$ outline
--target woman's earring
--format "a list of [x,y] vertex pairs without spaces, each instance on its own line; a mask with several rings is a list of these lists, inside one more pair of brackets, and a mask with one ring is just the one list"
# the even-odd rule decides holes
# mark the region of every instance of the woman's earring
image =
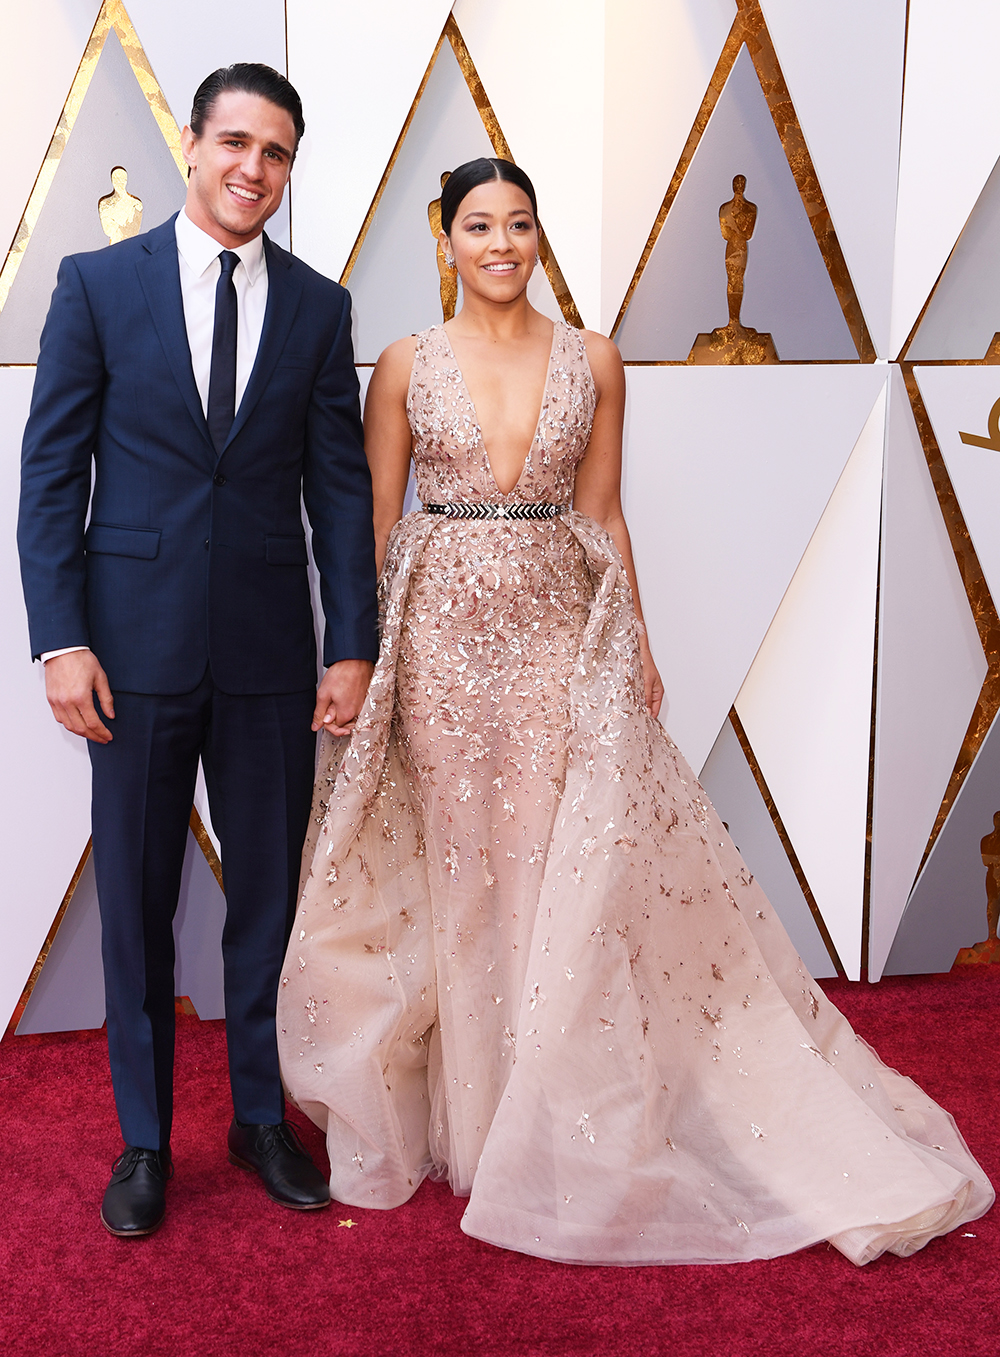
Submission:
[[539,267],[542,262],[540,256],[538,252],[536,252],[534,263],[535,267]]
[[447,267],[451,269],[455,268],[455,259],[453,255],[449,250],[445,254],[445,262]]

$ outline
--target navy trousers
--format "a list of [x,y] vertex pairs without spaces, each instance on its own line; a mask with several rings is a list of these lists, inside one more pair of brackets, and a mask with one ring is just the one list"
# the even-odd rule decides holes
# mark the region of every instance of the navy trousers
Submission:
[[101,917],[110,1064],[119,1120],[125,1143],[158,1150],[168,1145],[171,1131],[174,1039],[174,921],[199,757],[203,761],[213,824],[221,842],[227,913],[223,936],[224,985],[230,1078],[235,1114],[244,1124],[278,1123],[284,1115],[275,1030],[275,1009],[280,970],[295,908],[302,845],[308,821],[314,772],[315,737],[310,728],[315,689],[290,694],[235,696],[220,692],[208,673],[195,691],[178,696],[116,692],[111,744],[91,744],[93,849]]

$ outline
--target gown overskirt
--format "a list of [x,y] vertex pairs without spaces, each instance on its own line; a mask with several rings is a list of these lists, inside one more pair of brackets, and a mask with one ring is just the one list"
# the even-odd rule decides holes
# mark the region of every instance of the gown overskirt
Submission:
[[[395,528],[381,581],[382,649],[365,707],[349,740],[324,737],[300,901],[279,993],[279,1043],[289,1097],[327,1133],[333,1197],[350,1206],[390,1208],[407,1200],[425,1176],[444,1177],[469,1200],[461,1226],[471,1235],[500,1246],[567,1262],[628,1264],[729,1262],[777,1256],[826,1239],[858,1265],[888,1250],[904,1256],[989,1209],[994,1193],[951,1117],[909,1079],[884,1065],[814,982],[681,753],[645,708],[632,594],[614,543],[596,523],[570,510],[547,522],[467,522],[411,513]],[[421,500],[501,499],[447,335],[438,326],[420,336],[409,399]],[[506,499],[567,503],[593,415],[593,388],[581,338],[557,325],[538,428],[523,478]]]

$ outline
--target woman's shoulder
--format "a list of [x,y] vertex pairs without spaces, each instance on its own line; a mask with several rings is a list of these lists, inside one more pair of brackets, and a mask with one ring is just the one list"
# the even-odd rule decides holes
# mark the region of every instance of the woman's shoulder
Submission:
[[408,383],[416,352],[423,334],[405,336],[395,341],[384,349],[376,364],[376,372],[382,381],[395,385],[400,383],[405,387]]
[[620,353],[615,343],[611,340],[598,332],[582,328],[579,332],[587,351],[588,358],[592,363],[611,364],[621,365]]
[[624,377],[622,359],[616,344],[605,336],[597,332],[581,328],[579,334],[585,348],[587,357],[599,395],[604,391],[623,382]]

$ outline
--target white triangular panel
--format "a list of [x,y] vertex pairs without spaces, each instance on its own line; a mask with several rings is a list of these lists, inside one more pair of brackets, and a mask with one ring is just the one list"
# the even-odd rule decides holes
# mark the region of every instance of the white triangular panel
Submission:
[[[874,641],[886,389],[883,385],[832,497],[737,698],[736,708],[817,904],[850,978],[859,978],[864,890]],[[885,373],[874,370],[884,384]]]
[[977,555],[995,604],[1000,605],[1000,450],[963,444],[960,432],[985,437],[990,409],[1000,397],[1000,370],[992,366],[979,366],[915,368],[914,372]]
[[878,678],[870,901],[869,980],[880,978],[987,670],[987,664],[931,479],[900,372],[894,368],[890,378],[884,486],[880,584]]
[[[287,0],[288,75],[303,99],[306,129],[292,178],[293,245],[295,253],[327,276],[340,278],[450,10],[450,0],[381,0],[377,8],[347,0]],[[425,226],[418,220],[412,227],[417,238]]]
[[602,185],[605,100],[605,0],[559,0],[526,8],[515,0],[457,0],[453,13],[514,158],[531,175],[538,197],[540,218],[585,323],[594,328],[600,327],[600,284]]
[[1000,165],[998,161],[980,195],[942,274],[906,353],[907,360],[982,359],[1000,327],[1000,277],[996,265],[996,244],[1000,230]]
[[[358,362],[374,362],[386,346],[403,335],[416,332],[441,321],[440,279],[436,262],[437,243],[429,228],[428,204],[441,195],[440,175],[467,160],[495,154],[451,45],[446,40],[441,48],[348,282],[354,303],[355,351]],[[562,315],[543,269],[536,267],[529,285],[529,298],[536,307],[555,320]]]
[[685,361],[697,335],[727,323],[725,244],[719,225],[719,207],[732,198],[734,176],[746,176],[745,196],[758,210],[748,250],[741,323],[771,335],[779,358],[795,360],[853,360],[858,355],[775,126],[748,49],[744,46],[736,59],[644,269],[615,338],[626,361]]
[[[240,4],[238,54],[234,48],[233,14],[227,5],[206,5],[203,0],[172,0],[168,5],[159,0],[126,0],[126,7],[147,58],[179,128],[187,124],[195,91],[209,72],[234,62],[261,62],[286,74],[286,16],[283,0],[244,0]],[[289,248],[289,192],[266,227],[269,237],[284,248]],[[197,32],[197,43],[181,40],[180,34]]]
[[17,128],[18,154],[9,158],[0,195],[0,252],[5,252],[13,238],[100,9],[99,0],[33,0],[30,5],[5,4],[2,19],[3,40],[0,44],[0,119],[4,126]]
[[663,721],[696,770],[702,767],[854,447],[886,374],[876,367],[803,366],[742,368],[628,367],[624,498],[653,652],[666,684]]
[[963,781],[946,820],[910,896],[884,969],[886,974],[916,974],[947,971],[954,965],[958,950],[986,940],[988,930],[987,914],[989,874],[982,858],[982,839],[994,835],[995,817],[1000,811],[1000,719],[995,719]]
[[93,1030],[103,1026],[106,1014],[101,945],[101,924],[91,854],[87,861],[16,1029],[18,1035],[46,1032]]
[[128,191],[142,200],[141,229],[147,230],[161,223],[184,203],[185,183],[114,29],[107,36],[45,199],[41,207],[0,315],[0,363],[35,363],[38,353],[38,344],[61,259],[70,253],[108,248],[98,209],[99,198],[111,190],[111,169],[120,165],[128,171]]
[[890,352],[899,353],[1000,154],[1000,123],[996,116],[996,55],[1000,42],[1000,6],[981,0],[909,0],[904,103],[901,134]]
[[[93,856],[88,859],[17,1028],[17,1034],[92,1029],[102,1026],[106,1016],[101,944],[101,928]],[[177,909],[173,924],[175,947],[175,995],[189,997],[202,1020],[225,1017],[221,941],[226,912],[225,898],[193,834],[188,833]]]
[[907,0],[841,0],[835,5],[803,4],[801,0],[762,0],[763,13],[878,355],[888,357],[904,47]]
[[[600,330],[609,333],[684,146],[737,12],[734,0],[704,0],[693,6],[686,0],[620,0],[606,7],[603,214]],[[560,260],[570,247],[571,235],[559,222],[560,232],[570,237],[560,247]],[[592,161],[583,174],[592,173]]]
[[819,978],[836,975],[835,968],[732,725],[727,718],[699,778],[728,830],[745,862],[766,894],[810,973]]
[[0,369],[0,407],[5,415],[0,425],[0,576],[6,584],[0,594],[0,663],[4,677],[4,697],[15,717],[10,724],[4,744],[2,781],[0,785],[0,861],[3,865],[0,913],[0,1031],[4,1028],[16,1005],[90,836],[89,798],[91,774],[85,741],[68,733],[55,722],[46,701],[41,665],[31,663],[27,622],[20,590],[15,532],[19,487],[20,445],[34,378],[33,369]]
[[[235,61],[264,63],[286,74],[285,0],[241,0],[238,42],[234,42],[233,16],[226,6],[205,5],[204,0],[173,0],[166,6],[159,0],[127,0],[126,10],[179,128],[187,123],[195,91],[208,74]],[[347,8],[336,4],[312,7],[314,22],[323,22],[327,11]],[[184,41],[181,34],[197,32],[197,42]],[[289,0],[288,11],[293,13],[296,0]]]

